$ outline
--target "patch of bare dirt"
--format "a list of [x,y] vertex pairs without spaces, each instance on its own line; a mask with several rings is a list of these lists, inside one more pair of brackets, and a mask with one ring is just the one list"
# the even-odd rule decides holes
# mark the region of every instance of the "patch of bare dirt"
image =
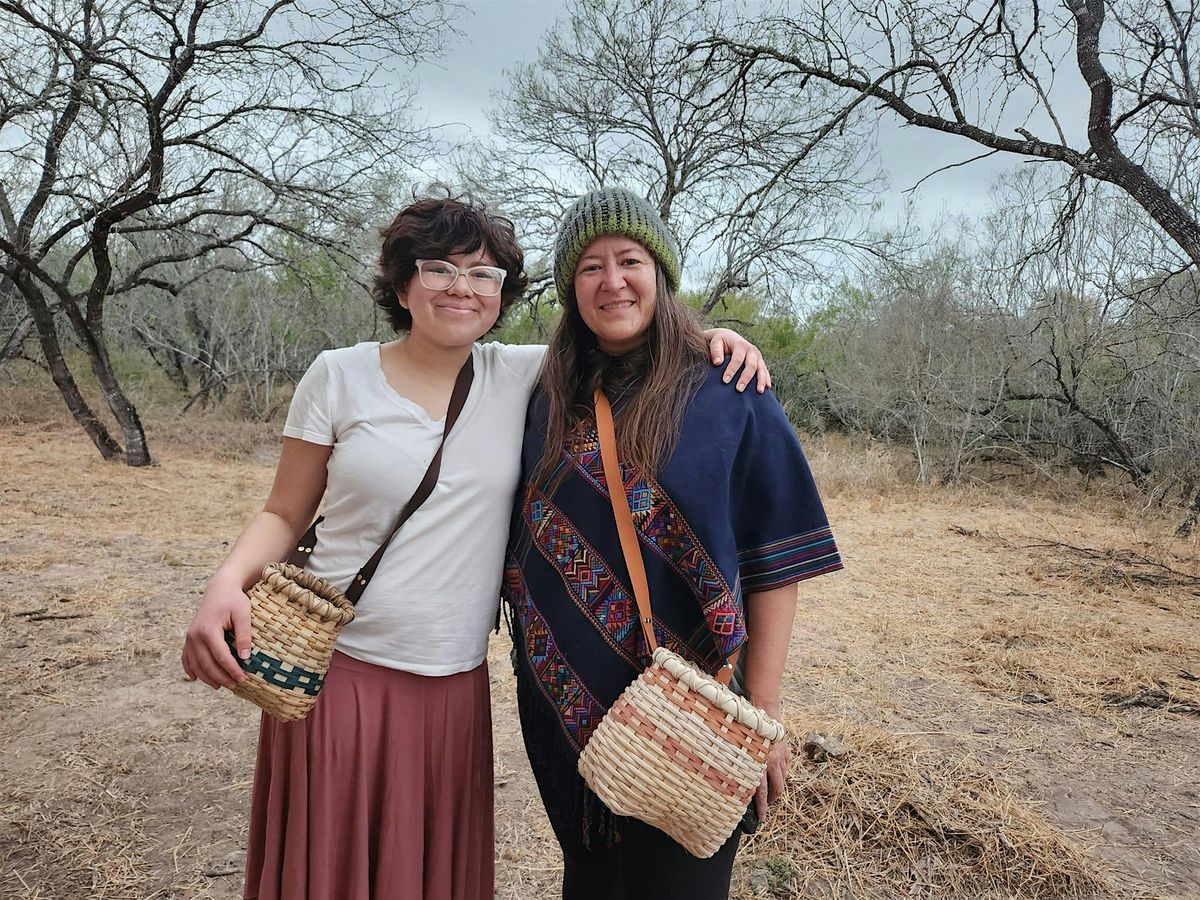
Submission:
[[[785,693],[794,740],[811,728],[842,738],[854,762],[815,762],[796,749],[789,798],[738,857],[736,897],[919,897],[1200,896],[1200,716],[1190,711],[1200,695],[1200,556],[1196,543],[1173,539],[1170,524],[1103,502],[1068,502],[1039,494],[962,489],[920,492],[888,483],[885,460],[875,452],[856,470],[835,445],[811,453],[848,570],[804,584]],[[9,425],[0,438],[0,755],[0,896],[30,898],[233,898],[239,891],[257,716],[248,704],[184,681],[178,659],[180,642],[205,580],[269,489],[275,442],[257,425],[233,438],[207,425],[193,443],[182,428],[158,446],[160,465],[140,471],[102,462],[77,431]],[[498,897],[553,897],[560,877],[556,846],[533,789],[517,726],[506,636],[494,637],[490,656],[496,741]],[[1013,872],[1023,867],[1043,874],[1023,883]],[[997,877],[983,881],[985,854]]]

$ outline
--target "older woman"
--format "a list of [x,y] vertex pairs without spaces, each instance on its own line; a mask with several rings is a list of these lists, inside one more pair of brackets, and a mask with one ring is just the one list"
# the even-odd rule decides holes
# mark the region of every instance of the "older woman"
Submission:
[[[252,638],[247,590],[266,563],[284,558],[323,501],[325,515],[307,569],[343,588],[386,537],[439,446],[453,385],[469,359],[475,376],[457,424],[446,439],[439,482],[390,545],[358,605],[358,616],[341,633],[320,699],[308,719],[284,724],[262,717],[251,814],[244,897],[301,900],[389,898],[490,898],[493,894],[493,785],[487,643],[496,615],[508,521],[518,482],[522,422],[546,348],[480,342],[524,288],[523,254],[509,222],[470,199],[445,196],[424,198],[403,209],[384,231],[373,297],[402,339],[322,352],[296,387],[271,495],[210,581],[186,637],[182,658],[185,674],[214,688],[232,686],[246,677],[225,645],[225,633],[232,631],[239,656],[249,657]],[[759,354],[731,332],[713,332],[713,357],[756,364]]]
[[[601,387],[614,407],[620,460],[647,570],[657,641],[712,673],[743,644],[741,684],[754,703],[778,717],[781,683],[797,601],[797,582],[842,567],[827,520],[798,440],[774,395],[729,392],[708,369],[704,338],[688,309],[674,298],[680,275],[677,243],[650,204],[630,191],[610,187],[584,195],[562,220],[555,253],[555,278],[565,312],[552,340],[526,425],[522,465],[528,483],[514,516],[505,586],[516,650],[519,706],[526,746],[549,818],[564,852],[564,898],[714,898],[727,896],[737,833],[709,860],[696,859],[660,831],[633,819],[615,819],[584,784],[576,769],[579,754],[610,705],[649,662],[599,458],[592,394]],[[761,815],[784,783],[787,743],[774,744],[755,804]]]

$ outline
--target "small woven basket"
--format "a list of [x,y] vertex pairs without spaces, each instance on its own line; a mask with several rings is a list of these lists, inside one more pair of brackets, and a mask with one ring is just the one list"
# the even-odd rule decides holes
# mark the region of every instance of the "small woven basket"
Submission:
[[737,827],[764,774],[768,747],[784,737],[784,726],[665,647],[654,651],[653,664],[629,685],[604,717],[581,753],[578,769],[589,786],[613,813],[637,818],[665,832],[695,857],[710,858],[726,841]]
[[289,721],[303,718],[315,702],[331,660],[335,642],[342,627],[355,617],[354,607],[339,590],[328,582],[296,566],[285,563],[273,563],[264,567],[262,579],[250,589],[252,645],[250,659],[238,661],[249,676],[232,690],[235,694],[257,705],[276,719]]

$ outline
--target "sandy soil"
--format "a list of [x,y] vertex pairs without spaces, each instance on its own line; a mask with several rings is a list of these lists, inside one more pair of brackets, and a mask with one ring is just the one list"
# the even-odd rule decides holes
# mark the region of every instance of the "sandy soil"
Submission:
[[[1200,897],[1200,715],[1185,710],[1200,707],[1200,553],[1196,543],[1174,540],[1167,522],[1102,501],[1063,501],[1044,493],[963,489],[920,492],[885,482],[813,454],[848,570],[804,584],[785,694],[790,706],[833,724],[866,725],[989,775],[1075,847],[1117,895]],[[9,427],[0,436],[0,758],[0,896],[33,898],[238,897],[257,716],[248,704],[184,681],[177,659],[181,638],[206,578],[269,488],[274,446],[230,459],[200,429],[186,441],[160,442],[160,466],[137,471],[102,462],[74,429]],[[491,656],[496,745],[498,897],[554,897],[559,873],[553,841],[538,805],[517,732],[506,636],[494,637]],[[797,881],[778,876],[751,841],[738,861],[738,897],[798,896]],[[914,877],[913,896],[951,896]],[[884,896],[831,886],[827,896]],[[1112,705],[1131,697],[1168,706]]]

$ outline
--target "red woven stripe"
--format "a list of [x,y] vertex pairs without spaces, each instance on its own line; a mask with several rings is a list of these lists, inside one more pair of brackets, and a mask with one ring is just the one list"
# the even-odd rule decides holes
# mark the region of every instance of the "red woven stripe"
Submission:
[[638,734],[664,750],[668,756],[679,762],[686,771],[701,777],[718,792],[736,798],[742,802],[748,802],[758,785],[745,788],[721,772],[713,768],[674,737],[663,733],[656,725],[648,720],[637,710],[623,700],[619,700],[610,710],[608,716],[615,717],[616,721],[633,729]]
[[753,730],[742,724],[719,708],[713,706],[701,695],[687,688],[662,667],[655,665],[643,672],[642,678],[665,695],[671,703],[685,711],[699,716],[713,733],[729,743],[735,744],[760,763],[765,762],[767,750],[764,740]]

